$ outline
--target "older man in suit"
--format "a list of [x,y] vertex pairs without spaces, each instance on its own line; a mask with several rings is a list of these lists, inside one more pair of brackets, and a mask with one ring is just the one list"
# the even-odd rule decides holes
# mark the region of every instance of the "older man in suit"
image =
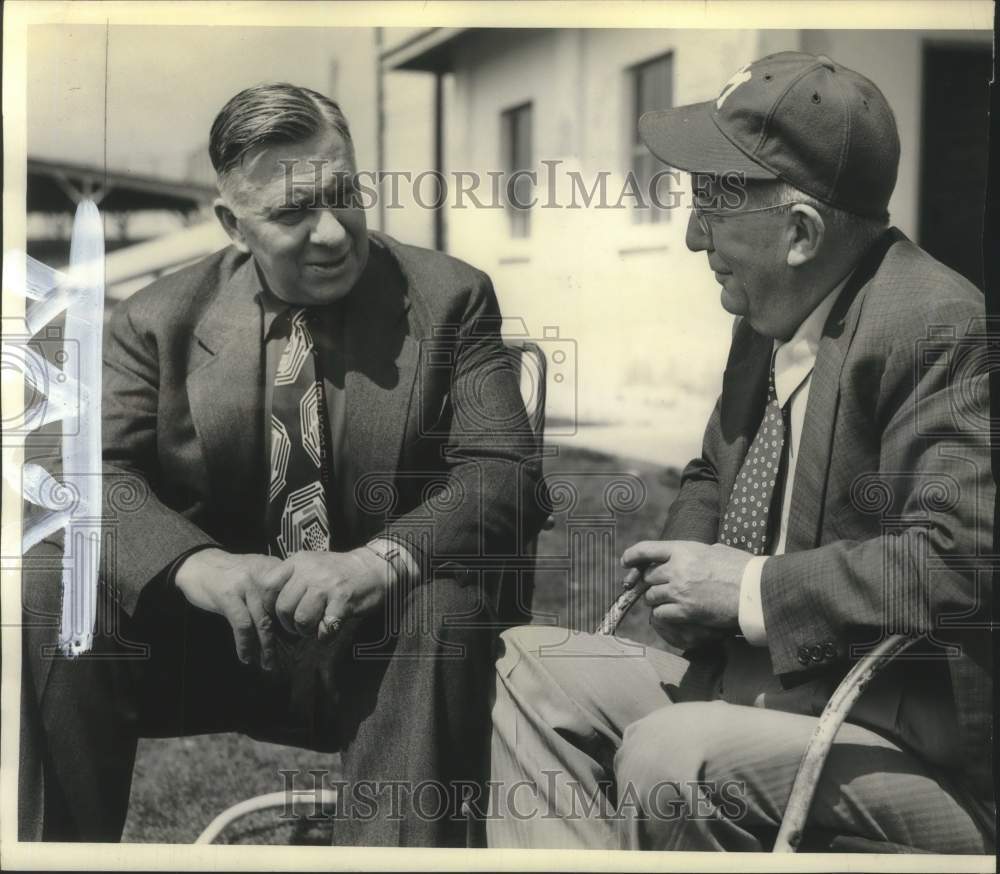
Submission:
[[499,781],[489,838],[496,845],[762,850],[775,835],[799,760],[825,702],[852,662],[889,632],[913,631],[921,640],[867,689],[837,737],[811,812],[812,833],[868,845],[961,853],[991,852],[995,842],[991,761],[991,671],[989,575],[994,495],[989,460],[983,300],[978,290],[887,225],[887,207],[896,176],[900,144],[890,107],[872,82],[824,57],[782,52],[739,70],[714,101],[648,114],[639,121],[642,138],[660,160],[693,173],[694,209],[686,231],[688,248],[706,253],[726,310],[737,316],[721,397],[707,426],[702,455],[688,465],[660,541],[640,542],[624,551],[623,564],[644,589],[652,624],[673,651],[553,628],[525,627],[505,632],[494,712],[493,779]]
[[[221,189],[215,208],[234,245],[151,285],[116,308],[110,327],[104,374],[104,455],[109,491],[123,478],[141,493],[127,511],[109,499],[114,551],[105,550],[105,589],[114,604],[91,655],[75,660],[45,658],[52,623],[26,624],[21,796],[22,838],[116,840],[123,828],[137,736],[236,730],[274,741],[343,752],[344,778],[337,842],[379,845],[462,845],[461,795],[484,776],[493,645],[498,624],[517,616],[517,593],[476,569],[514,555],[541,523],[535,496],[540,472],[515,370],[501,344],[499,309],[488,276],[454,259],[368,232],[358,193],[351,135],[339,107],[320,93],[276,83],[241,91],[220,111],[211,131],[210,151]],[[44,563],[60,546],[47,543],[26,566],[24,603],[33,615],[58,615],[58,577]],[[415,799],[417,787],[432,783],[433,792]]]

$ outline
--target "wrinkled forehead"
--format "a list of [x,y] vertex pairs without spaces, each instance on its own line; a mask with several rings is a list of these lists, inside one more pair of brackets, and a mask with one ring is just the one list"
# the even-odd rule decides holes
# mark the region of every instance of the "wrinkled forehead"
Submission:
[[270,200],[301,189],[327,191],[355,172],[353,149],[335,130],[328,129],[302,142],[261,146],[248,152],[241,163],[230,175],[243,200]]

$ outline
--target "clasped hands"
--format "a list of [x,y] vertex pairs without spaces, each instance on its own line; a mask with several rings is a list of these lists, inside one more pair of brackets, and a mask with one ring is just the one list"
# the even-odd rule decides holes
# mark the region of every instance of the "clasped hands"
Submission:
[[378,609],[384,602],[395,575],[387,562],[372,550],[362,547],[348,552],[299,552],[283,561],[275,557],[256,554],[234,554],[215,548],[201,550],[188,556],[177,570],[174,582],[190,603],[199,608],[224,616],[232,627],[238,657],[245,663],[257,662],[267,671],[275,666],[275,620],[289,633],[305,636],[317,635],[322,640],[335,634],[337,623]]
[[[181,564],[174,582],[192,605],[224,616],[232,626],[237,653],[246,664],[257,660],[266,671],[274,667],[274,619],[289,633],[323,638],[330,626],[322,620],[353,618],[382,607],[395,575],[378,554],[364,547],[347,552],[299,552],[283,561],[272,556],[232,554],[212,547],[192,554]],[[730,636],[738,627],[740,585],[750,554],[722,544],[708,545],[690,541],[642,541],[625,550],[621,564],[630,569],[626,580],[645,588],[644,599],[651,609],[650,622],[659,635],[670,645],[685,651]]]
[[622,565],[630,569],[626,577],[627,583],[645,587],[644,598],[651,609],[650,624],[667,643],[683,651],[721,640],[738,630],[739,601],[742,576],[752,554],[721,544],[709,545],[691,541],[643,541],[628,548],[622,555]]

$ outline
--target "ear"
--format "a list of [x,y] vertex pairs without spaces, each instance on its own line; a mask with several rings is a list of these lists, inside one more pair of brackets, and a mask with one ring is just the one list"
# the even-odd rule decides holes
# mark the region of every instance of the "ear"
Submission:
[[787,264],[792,267],[801,266],[816,258],[823,243],[826,233],[824,220],[816,209],[806,204],[797,203],[792,206],[790,213],[792,237],[787,255]]
[[224,197],[220,196],[213,202],[213,208],[216,216],[237,249],[245,254],[250,252],[237,217]]

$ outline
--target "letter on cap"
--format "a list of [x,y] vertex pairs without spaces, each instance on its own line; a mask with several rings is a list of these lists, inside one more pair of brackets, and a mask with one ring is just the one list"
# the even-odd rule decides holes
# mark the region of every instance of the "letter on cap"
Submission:
[[721,92],[716,102],[716,110],[721,109],[725,101],[734,90],[740,85],[750,80],[751,76],[749,69],[750,65],[746,65],[739,70],[728,80]]

